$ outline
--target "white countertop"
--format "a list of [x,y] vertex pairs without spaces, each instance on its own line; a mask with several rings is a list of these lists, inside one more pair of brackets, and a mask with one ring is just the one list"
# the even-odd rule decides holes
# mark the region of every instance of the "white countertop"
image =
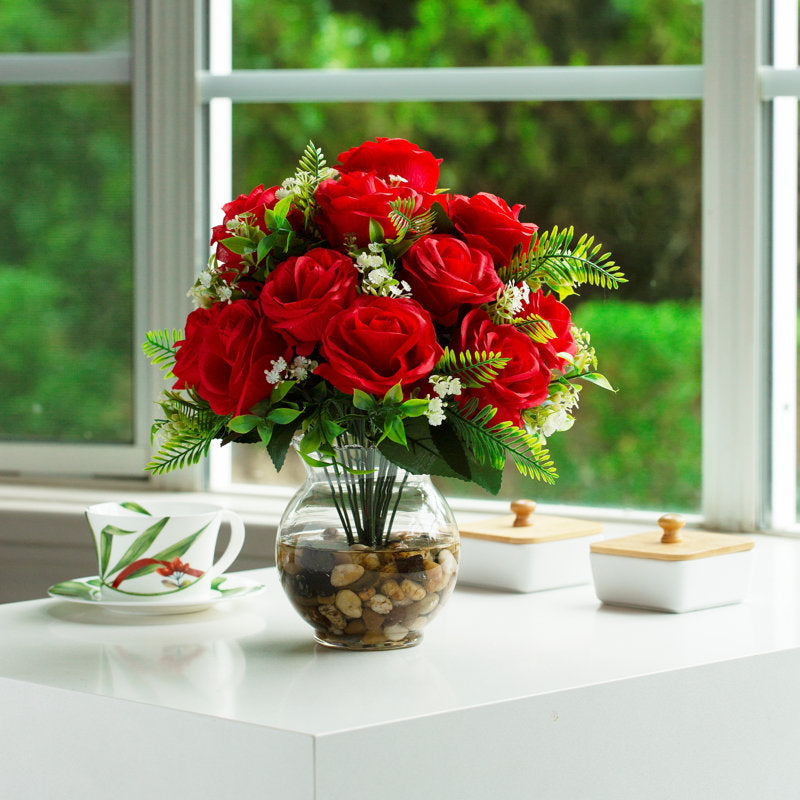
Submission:
[[[462,776],[454,797],[491,797],[501,784],[509,797],[539,796],[515,791],[567,762],[575,773],[564,787],[594,786],[595,794],[575,795],[549,784],[548,797],[640,797],[601,783],[606,764],[609,782],[620,772],[612,754],[643,748],[642,757],[675,727],[682,728],[683,771],[695,797],[786,798],[781,749],[764,739],[757,716],[772,691],[784,700],[765,725],[788,749],[800,747],[800,685],[794,677],[800,664],[800,541],[757,536],[753,583],[743,604],[677,615],[602,606],[589,585],[523,595],[459,587],[416,648],[390,652],[343,652],[315,645],[311,630],[284,598],[274,568],[246,573],[267,583],[266,594],[227,602],[193,615],[144,618],[120,615],[54,598],[0,606],[0,710],[0,752],[11,753],[23,737],[35,742],[45,728],[67,732],[78,708],[109,716],[147,726],[146,707],[158,714],[160,735],[185,718],[167,711],[189,712],[196,727],[234,723],[232,736],[268,732],[274,767],[297,756],[298,777],[284,792],[264,797],[333,798],[352,796],[333,778],[354,743],[380,735],[380,742],[407,742],[410,729],[420,732],[412,751],[415,763],[425,763],[424,747],[447,753],[445,766]],[[698,742],[727,742],[732,735],[731,718],[748,726],[748,760],[763,746],[772,756],[754,763],[753,780],[773,793],[748,796],[746,778],[735,774],[726,793],[718,795],[719,775],[706,794],[697,783],[704,767],[687,763]],[[516,741],[528,735],[564,749],[547,753],[547,766],[536,761],[537,750],[525,748],[525,770],[517,757],[485,788],[471,773],[470,742],[485,755],[492,740],[499,745],[492,764],[500,770],[501,754],[514,752],[506,734]],[[7,791],[21,785],[25,757],[20,752],[0,770],[0,797],[22,798]],[[679,797],[661,783],[649,785],[644,772],[636,785],[650,797]],[[592,731],[626,737],[626,742],[605,741],[590,758]],[[57,796],[45,773],[34,797]],[[384,788],[380,798],[435,796],[408,792]],[[620,720],[595,713],[609,703],[620,711]],[[126,798],[124,776],[118,776],[116,798]],[[297,741],[311,744],[302,755],[290,755]],[[61,767],[77,777],[78,761]],[[76,730],[90,725],[89,720],[75,720]],[[746,776],[746,762],[735,759]]]

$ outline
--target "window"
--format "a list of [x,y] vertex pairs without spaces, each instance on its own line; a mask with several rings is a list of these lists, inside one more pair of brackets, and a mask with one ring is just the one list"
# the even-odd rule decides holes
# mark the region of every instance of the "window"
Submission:
[[[182,324],[186,289],[207,252],[207,231],[224,201],[260,182],[288,176],[309,137],[324,148],[331,162],[343,148],[376,135],[405,135],[445,159],[446,177],[463,192],[485,187],[528,207],[525,218],[543,227],[567,221],[603,240],[632,279],[615,298],[589,289],[573,309],[576,318],[594,331],[602,366],[621,392],[612,397],[588,391],[575,429],[549,441],[563,478],[554,490],[507,481],[509,497],[524,491],[544,501],[698,513],[719,527],[792,529],[796,518],[796,291],[797,7],[787,0],[679,0],[633,3],[615,0],[553,4],[508,0],[482,4],[425,0],[398,6],[349,0],[328,0],[305,7],[240,0],[209,0],[207,19],[165,0],[132,0],[133,193],[134,200],[134,283],[131,427],[132,451],[120,473],[134,474],[144,461],[153,385],[137,349],[144,329]],[[250,458],[244,448],[216,452],[211,471],[213,489],[273,479],[262,452]],[[42,468],[43,453],[15,442],[12,463]],[[208,51],[194,33],[207,30]]]

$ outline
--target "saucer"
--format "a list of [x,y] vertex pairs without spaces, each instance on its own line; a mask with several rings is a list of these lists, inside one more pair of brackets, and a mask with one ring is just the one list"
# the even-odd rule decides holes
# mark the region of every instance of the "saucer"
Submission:
[[245,577],[236,575],[223,575],[213,580],[211,596],[201,599],[182,599],[150,601],[103,600],[100,595],[101,580],[96,576],[77,578],[55,584],[48,589],[48,594],[52,597],[76,603],[91,605],[117,613],[145,615],[159,615],[193,613],[204,610],[222,601],[259,594],[266,589],[264,585]]

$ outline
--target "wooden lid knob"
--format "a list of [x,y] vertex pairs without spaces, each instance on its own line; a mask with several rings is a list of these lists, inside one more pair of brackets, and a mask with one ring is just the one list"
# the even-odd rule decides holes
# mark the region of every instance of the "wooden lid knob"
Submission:
[[525,527],[533,524],[532,520],[530,520],[530,516],[534,513],[537,504],[531,500],[521,499],[514,501],[510,504],[511,510],[515,515],[515,519],[513,523],[513,527]]
[[661,539],[661,543],[674,543],[683,541],[680,530],[685,524],[685,521],[681,515],[677,514],[664,514],[658,519],[658,523],[663,532]]

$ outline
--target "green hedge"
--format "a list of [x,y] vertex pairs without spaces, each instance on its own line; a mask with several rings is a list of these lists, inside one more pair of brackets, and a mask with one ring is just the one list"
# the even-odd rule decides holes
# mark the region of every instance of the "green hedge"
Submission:
[[[668,301],[652,304],[615,300],[585,301],[574,312],[575,323],[590,331],[600,361],[600,369],[619,391],[613,394],[588,384],[583,391],[575,425],[570,431],[553,435],[548,443],[561,477],[553,487],[521,478],[512,468],[506,471],[502,497],[527,496],[542,502],[575,503],[603,506],[644,508],[668,511],[691,511],[699,509],[701,469],[700,390],[701,317],[699,303]],[[447,491],[460,495],[475,496],[475,488],[456,481],[446,484]]]

